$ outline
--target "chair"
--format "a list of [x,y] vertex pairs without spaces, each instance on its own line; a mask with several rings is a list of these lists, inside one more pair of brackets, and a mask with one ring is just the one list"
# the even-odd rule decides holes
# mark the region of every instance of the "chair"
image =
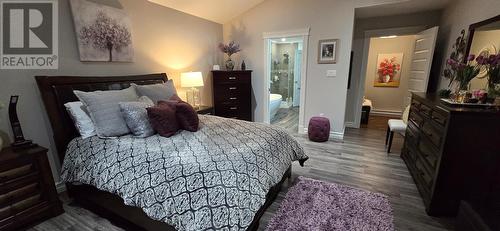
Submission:
[[385,145],[388,146],[387,149],[387,153],[390,153],[391,148],[394,134],[394,132],[396,132],[404,136],[404,134],[406,130],[408,118],[409,110],[410,106],[407,106],[404,111],[402,117],[402,119],[389,119],[388,122],[388,129],[387,129]]

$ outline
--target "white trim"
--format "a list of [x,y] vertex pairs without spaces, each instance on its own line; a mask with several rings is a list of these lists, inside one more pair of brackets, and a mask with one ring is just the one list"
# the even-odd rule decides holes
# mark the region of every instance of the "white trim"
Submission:
[[288,37],[292,37],[309,36],[310,30],[309,26],[308,28],[297,29],[293,30],[282,31],[272,32],[264,32],[263,35],[263,39],[277,38]]
[[399,35],[397,36],[416,34],[420,32],[426,28],[422,26],[415,26],[413,27],[407,27],[393,28],[373,30],[369,30],[365,31],[364,36],[363,55],[360,75],[358,84],[357,88],[357,92],[355,92],[355,104],[354,123],[352,127],[356,128],[360,128],[361,123],[361,119],[363,98],[365,91],[366,72],[367,68],[370,43],[371,38],[376,37],[387,35]]
[[263,121],[265,123],[270,123],[269,106],[270,73],[271,67],[270,49],[271,39],[277,38],[290,37],[302,37],[303,45],[302,59],[301,72],[300,95],[299,116],[299,126],[298,132],[300,133],[304,126],[304,122],[306,102],[306,92],[308,57],[308,50],[309,36],[310,28],[306,28],[302,29],[292,30],[287,31],[271,32],[263,32],[264,46],[264,74],[265,78],[264,83],[264,98]]
[[370,115],[386,116],[390,116],[401,117],[403,112],[402,111],[394,110],[378,110],[374,109],[370,111]]
[[354,122],[345,122],[345,127],[353,128],[357,128],[354,126]]
[[[339,140],[343,140],[344,138],[344,132],[338,132],[330,131],[329,135],[329,139]],[[300,130],[304,131],[303,132],[302,134],[307,134],[308,132],[308,128],[304,128]]]
[[55,185],[56,189],[58,194],[63,192],[67,191],[67,189],[65,183],[60,181],[59,183],[58,181]]

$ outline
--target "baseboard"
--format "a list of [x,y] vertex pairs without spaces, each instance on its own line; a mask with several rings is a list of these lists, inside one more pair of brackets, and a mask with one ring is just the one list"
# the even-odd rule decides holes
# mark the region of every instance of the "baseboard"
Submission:
[[66,189],[67,191],[66,186],[64,182],[57,182],[55,185],[56,189],[58,194],[66,191]]
[[401,117],[402,113],[402,111],[392,110],[378,110],[374,109],[370,111],[370,115],[386,116],[397,117]]
[[[344,133],[342,132],[338,132],[330,131],[329,136],[330,140],[331,139],[343,140],[344,138]],[[306,134],[308,133],[308,128],[303,128],[303,133]],[[301,130],[302,132],[302,129]]]
[[357,128],[354,126],[354,122],[346,122],[345,125],[345,127],[353,128]]

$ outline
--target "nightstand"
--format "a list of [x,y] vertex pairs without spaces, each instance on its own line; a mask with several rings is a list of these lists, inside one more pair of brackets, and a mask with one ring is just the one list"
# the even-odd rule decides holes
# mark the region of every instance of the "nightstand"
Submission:
[[24,229],[47,219],[58,215],[64,212],[56,190],[52,174],[47,157],[47,149],[34,144],[35,146],[15,151],[11,148],[6,148],[0,151],[0,230],[15,230]]
[[211,115],[215,114],[214,113],[214,107],[212,106],[199,106],[198,110],[197,108],[196,110],[198,114]]

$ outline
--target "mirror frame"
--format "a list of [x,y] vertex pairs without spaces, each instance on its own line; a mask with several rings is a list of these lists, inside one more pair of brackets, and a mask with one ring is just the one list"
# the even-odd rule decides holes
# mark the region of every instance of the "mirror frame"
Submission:
[[470,25],[469,28],[468,39],[463,62],[465,63],[467,62],[467,58],[469,55],[473,40],[474,34],[476,29],[482,26],[484,26],[497,21],[500,21],[500,15],[497,15],[497,16],[478,22]]

